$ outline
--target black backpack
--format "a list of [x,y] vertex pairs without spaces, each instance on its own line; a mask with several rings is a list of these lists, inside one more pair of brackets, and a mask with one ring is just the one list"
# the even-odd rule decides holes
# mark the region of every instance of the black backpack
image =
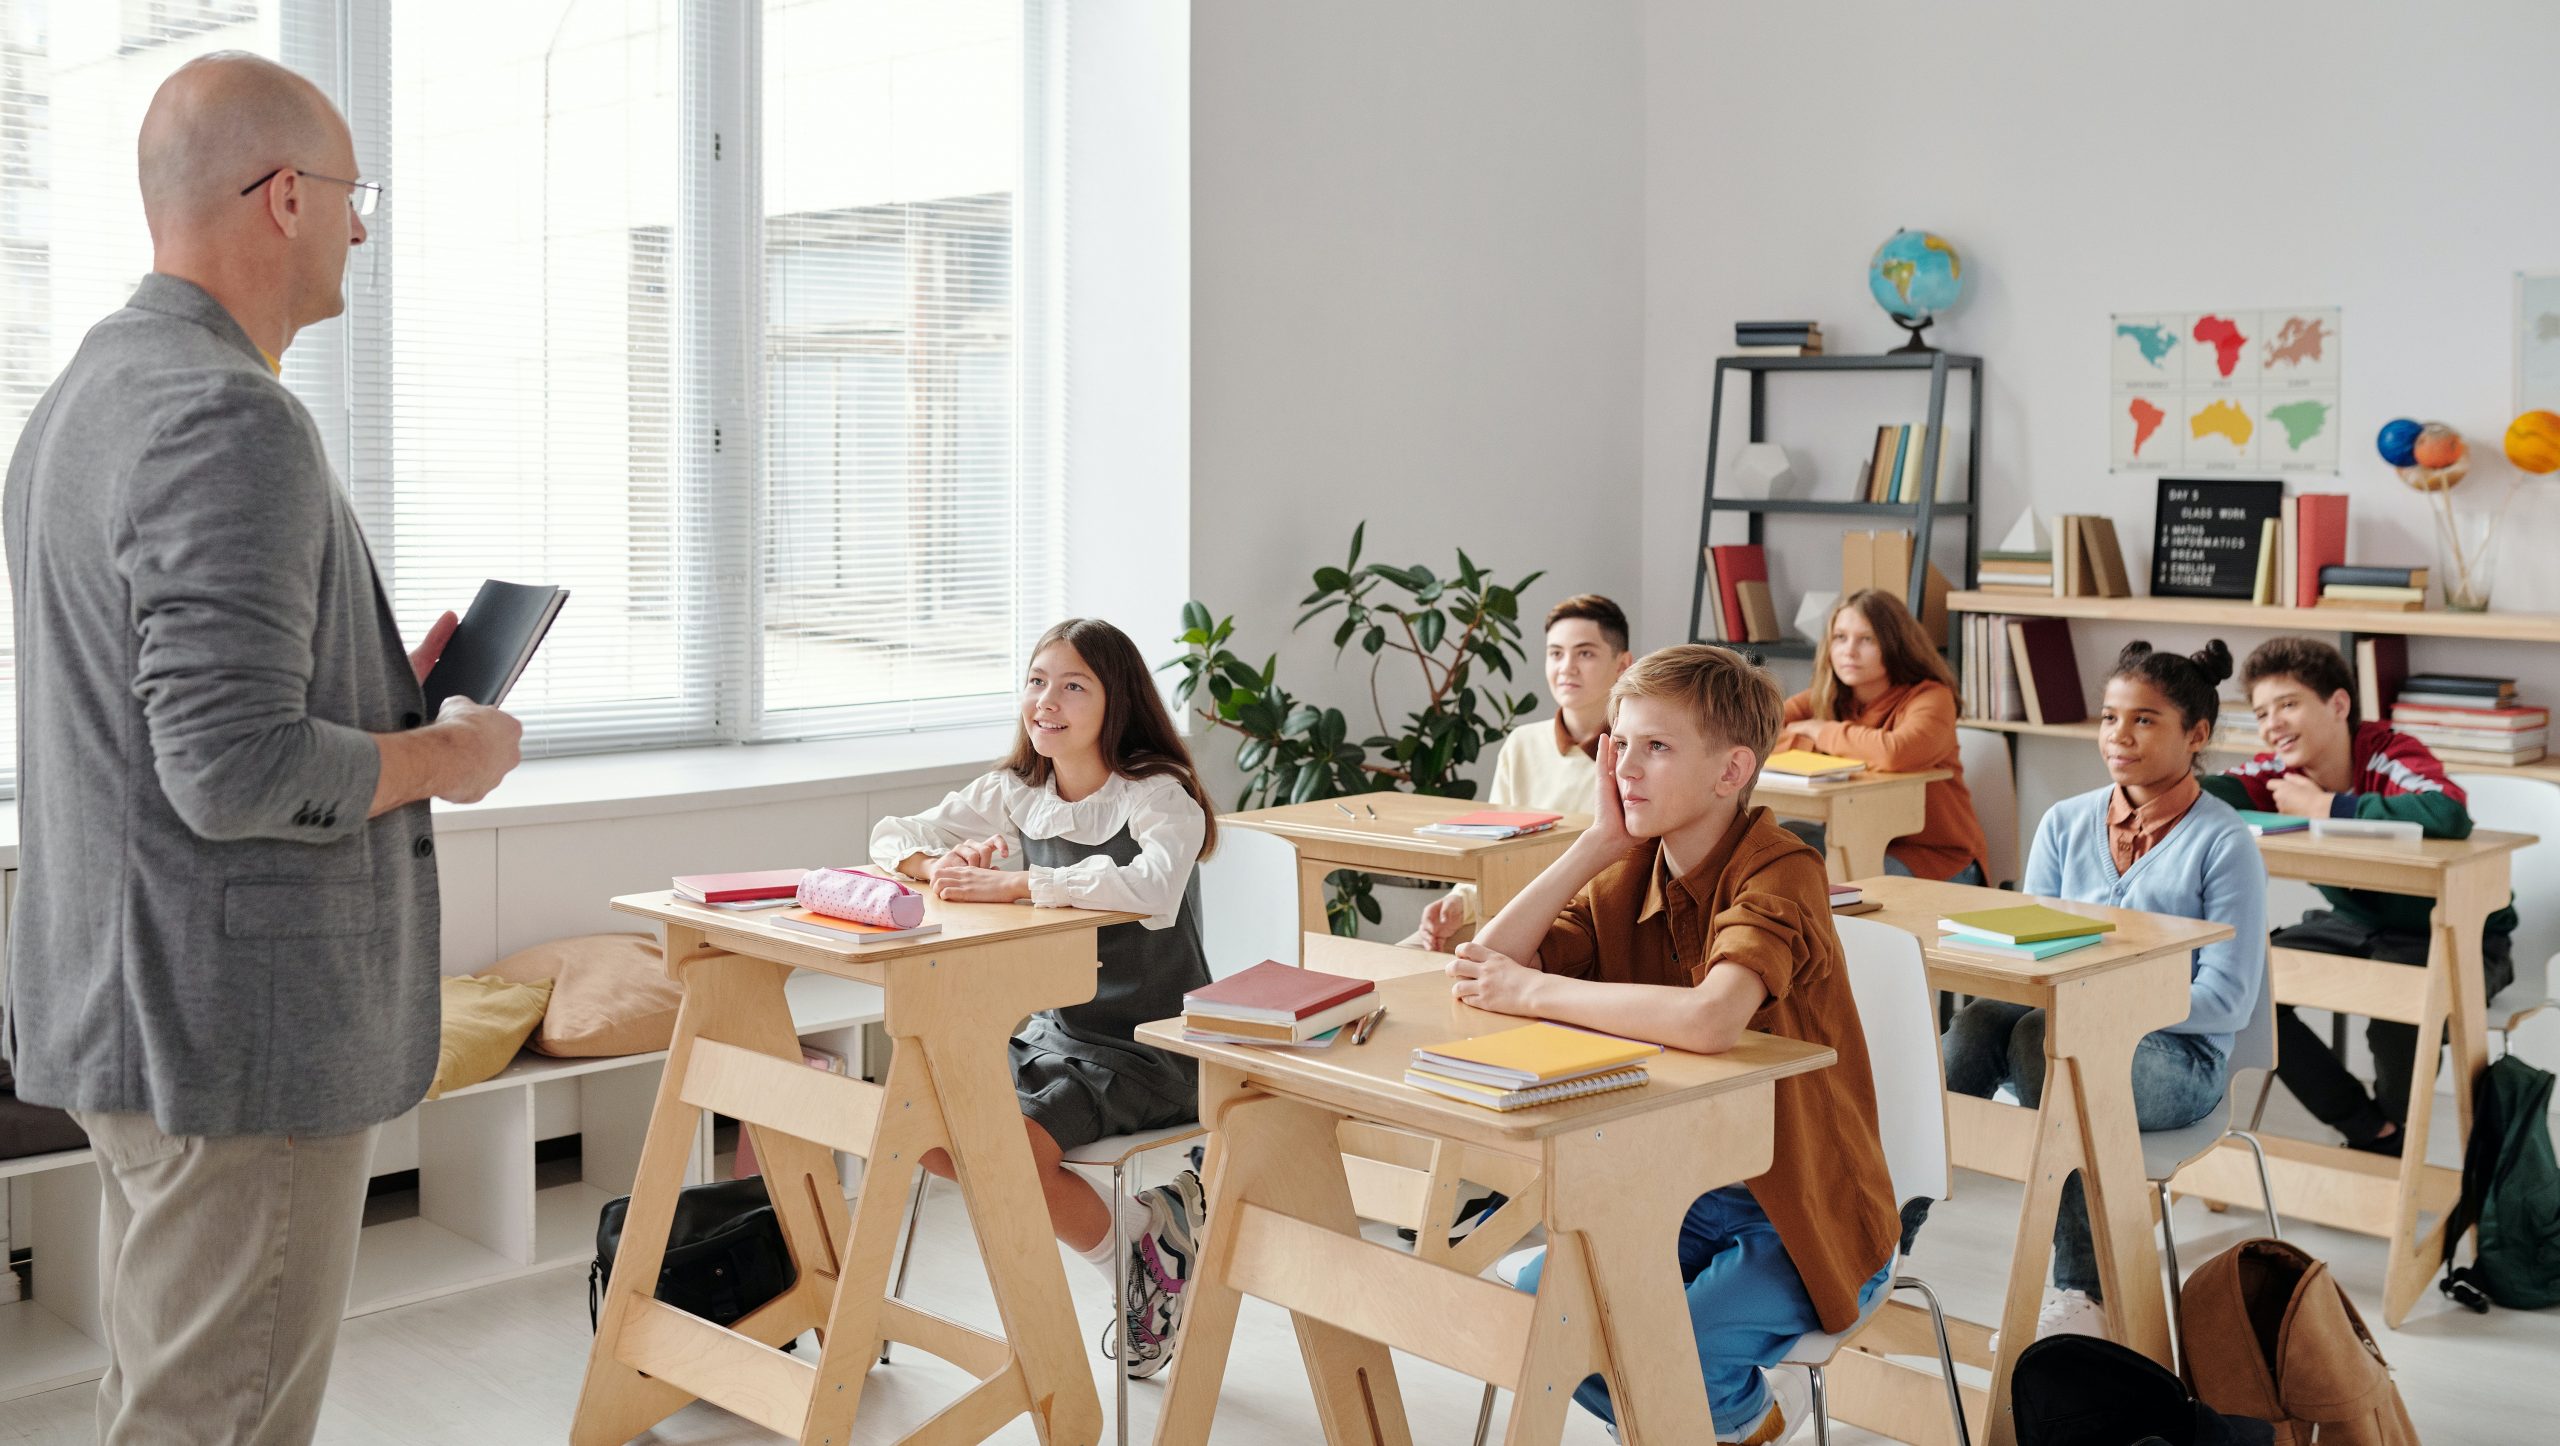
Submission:
[[[2473,1123],[2464,1157],[2461,1194],[2445,1225],[2443,1294],[2475,1311],[2485,1312],[2491,1302],[2516,1309],[2538,1309],[2560,1303],[2560,1163],[2556,1163],[2548,1122],[2555,1077],[2509,1054],[2493,1062],[2475,1085]],[[2461,1236],[2476,1223],[2478,1233],[2473,1265],[2457,1268],[2453,1264]]]
[[[761,1176],[690,1186],[680,1192],[655,1295],[659,1301],[727,1327],[792,1287],[797,1274]],[[589,1275],[590,1330],[595,1328],[602,1291],[616,1259],[630,1199],[623,1197],[609,1202],[599,1214],[596,1258]]]
[[2167,1446],[2272,1446],[2275,1436],[2270,1423],[2245,1417],[2223,1416],[2191,1397],[2177,1375],[2138,1352],[2100,1338],[2064,1334],[2037,1341],[2020,1354],[2011,1378],[2011,1405],[2017,1446],[2138,1446],[2155,1440]]

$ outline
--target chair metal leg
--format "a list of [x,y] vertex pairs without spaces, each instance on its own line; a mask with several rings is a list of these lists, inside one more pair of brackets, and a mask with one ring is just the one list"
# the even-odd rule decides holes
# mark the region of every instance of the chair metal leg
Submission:
[[2182,1308],[2182,1276],[2177,1254],[2168,1181],[2154,1182],[2161,1217],[2164,1254],[2169,1277],[2170,1326],[2173,1362],[2181,1361],[2183,1356],[2182,1338],[2183,1313]]
[[1488,1383],[1484,1389],[1473,1439],[1473,1446],[1486,1446],[1488,1439],[1498,1388]]
[[1910,1276],[1895,1276],[1891,1284],[1892,1291],[1913,1290],[1923,1295],[1932,1321],[1946,1394],[1959,1446],[1971,1446],[1968,1425],[1952,1358],[1951,1342],[1942,1307],[1932,1288],[1921,1278]]
[[1831,1446],[1831,1425],[1827,1407],[1827,1385],[1824,1366],[1809,1367],[1811,1400],[1810,1407],[1815,1430],[1817,1446]]
[[1120,1344],[1116,1375],[1117,1446],[1129,1446],[1129,1382],[1134,1350],[1129,1338],[1128,1255],[1123,1214],[1119,1209],[1127,1160],[1125,1156],[1113,1164],[1110,1199],[1107,1203],[1112,1220],[1114,1298]]
[[[916,1172],[907,1213],[907,1218],[897,1255],[891,1299],[901,1298],[931,1175],[920,1168]],[[885,1366],[890,1363],[891,1343],[884,1335],[878,1363]]]
[[2233,1130],[2231,1136],[2245,1142],[2254,1157],[2270,1239],[2281,1240],[2280,1223],[2274,1203],[2266,1158],[2261,1143],[2253,1133]]

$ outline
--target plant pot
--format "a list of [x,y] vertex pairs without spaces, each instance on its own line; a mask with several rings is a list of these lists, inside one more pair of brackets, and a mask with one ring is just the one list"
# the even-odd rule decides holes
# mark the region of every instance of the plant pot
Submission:
[[2448,611],[2489,612],[2497,543],[2497,512],[2462,513],[2454,510],[2448,498],[2433,511],[2437,545],[2437,583]]

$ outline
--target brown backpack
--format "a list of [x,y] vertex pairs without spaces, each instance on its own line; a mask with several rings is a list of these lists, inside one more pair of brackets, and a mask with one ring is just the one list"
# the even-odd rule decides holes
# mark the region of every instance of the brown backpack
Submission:
[[2387,1366],[2358,1312],[2323,1262],[2280,1240],[2258,1239],[2242,1242],[2205,1263],[2188,1278],[2181,1299],[2181,1343],[2186,1375],[2197,1398],[2221,1413],[2255,1417],[2273,1424],[2279,1446],[2417,1446],[2419,1439]]

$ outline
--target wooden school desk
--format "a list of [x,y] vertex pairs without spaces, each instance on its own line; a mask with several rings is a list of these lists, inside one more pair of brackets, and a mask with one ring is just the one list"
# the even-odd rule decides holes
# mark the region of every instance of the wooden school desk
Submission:
[[[1963,1391],[1976,1440],[2007,1446],[2015,1437],[2007,1411],[1984,1406],[2007,1401],[2014,1358],[2034,1341],[2063,1183],[2073,1169],[2081,1172],[2110,1327],[2116,1339],[2168,1366],[2172,1360],[2158,1253],[2152,1244],[2153,1194],[2145,1174],[2131,1085],[2133,1048],[2145,1033],[2183,1020],[2190,1010],[2191,950],[2233,936],[2229,926],[2056,899],[2040,900],[2072,913],[2116,922],[2101,943],[2041,961],[1992,957],[1939,947],[1938,920],[1949,914],[2038,901],[2014,892],[1898,877],[1859,880],[1865,898],[1882,906],[1865,917],[1917,935],[1933,987],[2045,1009],[2048,1069],[2039,1106],[2033,1110],[1948,1092],[1950,1160],[1960,1167],[2026,1183],[1994,1358],[1986,1326],[1950,1321],[1955,1358],[1992,1371],[1990,1392]],[[1889,1301],[1829,1368],[1832,1415],[1914,1444],[1953,1441],[1937,1370],[1917,1371],[1884,1356],[1935,1354],[1926,1313]]]
[[[2382,1238],[2389,1244],[2384,1319],[2399,1327],[2442,1263],[2444,1218],[2460,1191],[2460,1171],[2424,1163],[2431,1132],[2440,1035],[2449,1035],[2454,1082],[2456,1154],[2469,1142],[2473,1086],[2486,1064],[2482,931],[2486,919],[2509,901],[2511,855],[2535,836],[2482,830],[2463,840],[2427,839],[2414,846],[2314,838],[2307,832],[2263,836],[2257,841],[2271,877],[2434,899],[2429,960],[2424,968],[2283,948],[2270,951],[2276,1002],[2413,1024],[2421,1040],[2412,1069],[2403,1153],[2398,1160],[2340,1146],[2261,1135],[2279,1213]],[[2230,1141],[2177,1175],[2172,1189],[2222,1204],[2258,1205],[2255,1169],[2237,1157],[2238,1141]],[[2437,1217],[2424,1235],[2417,1228],[2422,1210]]]
[[1490,919],[1589,826],[1589,816],[1569,813],[1552,830],[1507,840],[1478,840],[1415,832],[1418,826],[1486,809],[1481,802],[1398,793],[1377,793],[1221,815],[1219,824],[1268,832],[1289,841],[1298,856],[1301,928],[1312,933],[1328,930],[1324,877],[1343,869],[1477,885],[1484,917]]
[[[570,1439],[579,1446],[626,1442],[696,1398],[709,1401],[804,1446],[847,1446],[867,1374],[886,1339],[908,1344],[964,1368],[980,1383],[903,1440],[977,1443],[1028,1411],[1047,1446],[1092,1446],[1102,1418],[1013,1090],[1006,1041],[1026,1014],[1089,1000],[1096,990],[1096,930],[1136,914],[927,901],[940,933],[856,949],[834,947],[741,915],[692,907],[663,892],[614,899],[615,909],[663,924],[667,959],[682,962],[705,942],[730,952],[672,966],[684,994]],[[653,1294],[699,1111],[737,1117],[752,1136],[799,1276],[793,1287],[728,1330],[655,1301]],[[1005,1333],[994,1337],[888,1298],[891,1261],[919,1157],[939,1146],[952,1155]],[[805,1068],[782,987],[793,966],[879,985],[894,1051],[882,1086]],[[866,1159],[859,1198],[848,1212],[830,1149]],[[788,1355],[776,1347],[815,1327],[822,1350]]]
[[[1630,1443],[1693,1442],[1713,1433],[1675,1254],[1678,1228],[1691,1204],[1706,1191],[1764,1172],[1772,1157],[1774,1081],[1832,1063],[1830,1049],[1753,1033],[1728,1055],[1704,1056],[1668,1051],[1648,1061],[1648,1085],[1502,1115],[1401,1083],[1412,1049],[1525,1024],[1456,1003],[1444,977],[1417,974],[1378,985],[1389,1012],[1368,1045],[1298,1052],[1185,1041],[1179,1020],[1141,1026],[1139,1039],[1201,1060],[1202,1120],[1209,1126],[1208,1227],[1156,1439],[1159,1446],[1208,1442],[1241,1296],[1253,1295],[1290,1309],[1321,1420],[1332,1446],[1411,1446],[1390,1346],[1514,1390],[1507,1443],[1556,1443],[1576,1385],[1594,1369],[1605,1374]],[[1537,1167],[1550,1253],[1535,1297],[1362,1240],[1334,1142],[1343,1121],[1364,1120],[1512,1156]]]
[[1866,772],[1845,781],[1794,786],[1763,780],[1753,792],[1751,802],[1767,806],[1777,818],[1820,823],[1825,827],[1825,860],[1831,881],[1838,883],[1884,875],[1887,846],[1896,839],[1920,832],[1925,822],[1925,789],[1931,783],[1953,777],[1948,770],[1923,770],[1903,773]]

